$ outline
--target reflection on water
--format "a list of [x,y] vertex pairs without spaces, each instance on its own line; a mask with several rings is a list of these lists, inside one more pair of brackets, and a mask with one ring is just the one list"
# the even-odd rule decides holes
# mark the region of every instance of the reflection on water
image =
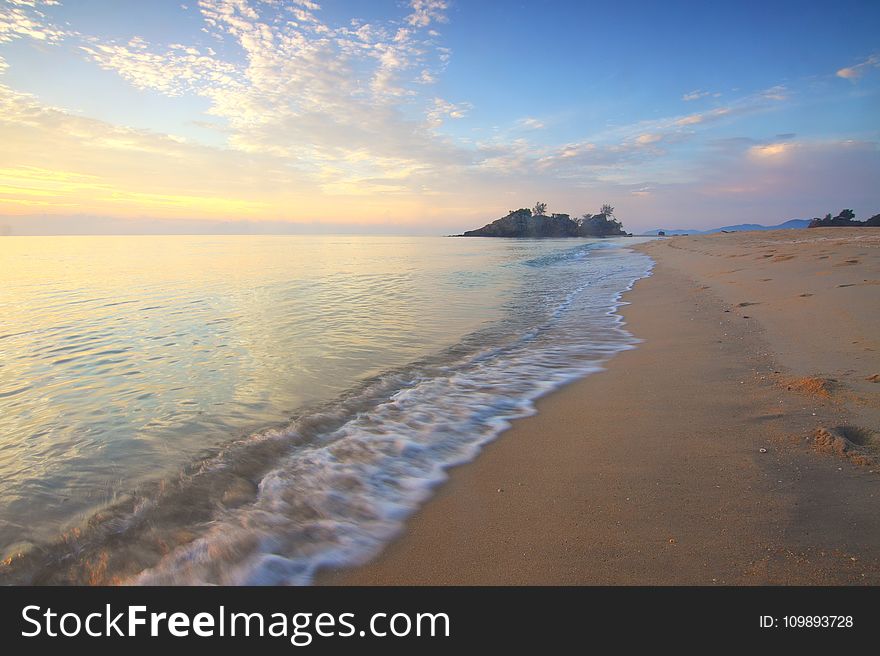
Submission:
[[498,316],[500,292],[512,282],[497,274],[509,252],[462,239],[342,236],[164,237],[21,237],[0,239],[0,553],[14,544],[44,541],[79,521],[79,514],[110,502],[142,480],[171,472],[206,449],[253,430],[288,420],[297,408],[332,398],[357,381],[455,342],[461,335]]

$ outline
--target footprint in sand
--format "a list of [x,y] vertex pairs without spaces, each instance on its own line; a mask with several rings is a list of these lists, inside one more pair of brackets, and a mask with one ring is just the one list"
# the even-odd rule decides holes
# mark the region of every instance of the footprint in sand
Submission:
[[859,465],[875,465],[876,458],[877,433],[873,430],[851,425],[844,425],[831,428],[819,428],[813,434],[813,444],[814,450],[820,453],[847,457]]
[[742,302],[737,304],[737,307],[746,307],[761,304],[757,302]]
[[844,260],[846,261],[833,265],[836,267],[850,266],[852,265],[859,264],[860,261],[857,259],[852,259],[848,260]]
[[856,284],[857,283],[853,283],[849,284],[842,284],[836,286],[839,288],[841,288],[855,286]]
[[873,374],[875,375],[868,376],[865,380],[875,383],[880,383],[880,374]]
[[814,295],[811,293],[803,293],[798,296],[800,297],[810,297]]

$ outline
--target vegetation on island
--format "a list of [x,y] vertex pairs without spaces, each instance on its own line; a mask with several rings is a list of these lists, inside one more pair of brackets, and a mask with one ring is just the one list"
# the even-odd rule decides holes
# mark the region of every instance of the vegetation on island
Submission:
[[831,213],[826,214],[824,218],[813,218],[808,226],[809,228],[826,227],[880,227],[880,214],[876,214],[865,221],[860,221],[855,219],[855,213],[850,209],[843,209],[837,216],[832,217]]
[[471,237],[522,237],[526,238],[593,237],[627,236],[620,221],[614,217],[614,208],[608,204],[603,204],[597,214],[584,213],[580,218],[571,218],[570,214],[560,213],[547,214],[547,203],[537,202],[532,209],[524,208],[512,210],[506,215],[481,228],[465,232],[462,236]]

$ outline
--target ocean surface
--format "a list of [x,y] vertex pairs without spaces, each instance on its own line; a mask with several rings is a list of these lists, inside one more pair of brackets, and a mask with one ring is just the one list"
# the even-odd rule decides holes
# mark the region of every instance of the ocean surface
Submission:
[[623,292],[652,269],[649,257],[625,248],[641,240],[524,240],[365,236],[111,236],[103,237],[7,237],[0,244],[0,583],[307,584],[320,566],[360,563],[379,552],[453,465],[470,460],[513,419],[533,413],[533,400],[569,381],[600,370],[607,359],[636,343],[616,313]]

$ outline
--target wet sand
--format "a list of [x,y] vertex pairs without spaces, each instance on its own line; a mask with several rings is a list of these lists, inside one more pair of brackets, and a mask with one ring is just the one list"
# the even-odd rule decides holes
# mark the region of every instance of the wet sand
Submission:
[[450,471],[450,480],[408,521],[405,532],[372,562],[353,569],[321,572],[318,584],[880,584],[880,253],[880,229],[831,229],[676,237],[639,246],[658,262],[653,276],[638,282],[621,311],[631,332],[644,341],[638,348],[615,356],[602,373],[589,376],[539,401],[537,415],[517,421],[474,461]]

